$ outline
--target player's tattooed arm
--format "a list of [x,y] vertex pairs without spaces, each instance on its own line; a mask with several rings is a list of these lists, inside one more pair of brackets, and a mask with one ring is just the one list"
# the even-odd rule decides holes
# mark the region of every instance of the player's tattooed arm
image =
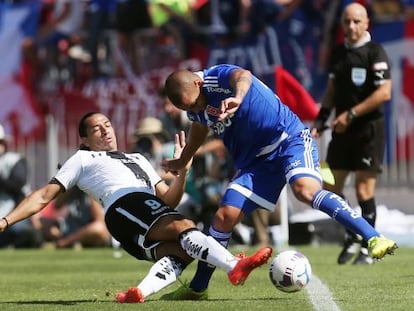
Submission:
[[252,83],[252,76],[250,71],[242,69],[236,69],[231,72],[229,84],[233,87],[233,96],[224,99],[221,103],[221,112],[218,117],[218,121],[221,121],[235,113],[238,109],[242,103],[244,98],[250,87]]
[[252,83],[252,76],[250,71],[243,69],[236,69],[231,73],[230,82],[231,86],[233,86],[234,90],[234,97],[239,99],[242,101],[244,98],[250,87]]

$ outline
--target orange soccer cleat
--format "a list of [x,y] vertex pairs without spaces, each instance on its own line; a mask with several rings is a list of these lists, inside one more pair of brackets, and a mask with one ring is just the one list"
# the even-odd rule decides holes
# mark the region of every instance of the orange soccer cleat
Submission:
[[245,281],[253,269],[261,266],[266,263],[272,254],[272,248],[266,247],[261,249],[251,256],[241,258],[233,269],[228,273],[228,277],[230,281],[233,285],[243,285]]
[[125,292],[119,292],[116,296],[116,301],[119,303],[142,303],[144,302],[144,298],[139,288],[135,287],[131,287]]

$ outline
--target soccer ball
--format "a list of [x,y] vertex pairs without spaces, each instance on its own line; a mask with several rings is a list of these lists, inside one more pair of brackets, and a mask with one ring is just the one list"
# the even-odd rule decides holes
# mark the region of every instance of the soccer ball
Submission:
[[272,260],[270,264],[269,273],[270,279],[275,287],[281,291],[286,292],[296,292],[302,290],[310,281],[312,272],[310,263],[306,256],[299,252],[294,250],[287,250],[276,255]]

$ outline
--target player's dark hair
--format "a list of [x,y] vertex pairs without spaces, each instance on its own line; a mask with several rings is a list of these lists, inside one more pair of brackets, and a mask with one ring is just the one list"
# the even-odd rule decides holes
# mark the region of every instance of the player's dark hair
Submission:
[[98,112],[88,112],[80,119],[78,127],[78,133],[81,138],[87,136],[87,127],[86,120],[93,115],[98,114]]
[[188,75],[188,71],[186,70],[177,70],[170,74],[167,78],[165,82],[164,89],[165,94],[176,107],[177,103],[179,106],[182,102],[182,91],[184,82],[182,82],[187,80],[186,75]]
[[[98,112],[88,112],[80,119],[78,127],[78,133],[81,138],[87,136],[87,127],[86,120],[93,115],[98,114],[100,113]],[[84,150],[90,150],[88,147],[83,144],[81,144],[79,148],[79,149]]]

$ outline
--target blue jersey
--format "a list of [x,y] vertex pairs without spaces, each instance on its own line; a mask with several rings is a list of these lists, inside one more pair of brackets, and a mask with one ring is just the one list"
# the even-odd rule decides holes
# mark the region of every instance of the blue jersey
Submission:
[[203,81],[202,92],[207,96],[207,108],[199,113],[187,112],[190,120],[204,124],[210,128],[221,138],[231,154],[237,168],[244,168],[253,164],[257,158],[272,153],[282,142],[291,136],[300,134],[306,127],[300,120],[287,106],[282,103],[276,94],[256,77],[252,76],[252,84],[243,101],[236,113],[219,122],[217,120],[220,113],[221,100],[234,96],[234,90],[229,83],[231,71],[240,67],[225,64],[215,66],[198,73]]

